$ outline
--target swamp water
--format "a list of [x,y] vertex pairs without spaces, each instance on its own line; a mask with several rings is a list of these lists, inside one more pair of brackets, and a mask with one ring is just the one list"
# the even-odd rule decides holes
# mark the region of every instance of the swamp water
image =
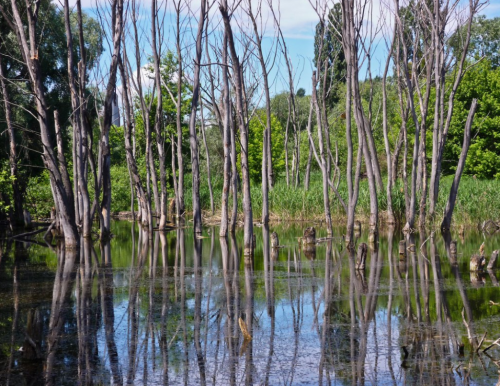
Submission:
[[[494,346],[484,354],[483,350],[500,337],[500,304],[498,281],[500,272],[492,271],[476,274],[469,272],[469,260],[484,240],[486,256],[500,246],[500,237],[470,232],[463,238],[453,235],[458,247],[457,261],[441,235],[413,237],[407,240],[408,251],[406,261],[399,261],[398,243],[405,237],[398,231],[381,230],[378,249],[369,248],[365,272],[354,270],[354,258],[344,249],[341,237],[319,244],[315,251],[302,252],[297,241],[306,225],[272,225],[270,229],[256,228],[256,249],[252,265],[242,254],[242,232],[224,242],[218,238],[218,228],[205,228],[203,238],[195,239],[190,228],[158,234],[150,241],[128,222],[115,222],[112,229],[115,236],[108,245],[83,245],[78,264],[74,253],[61,253],[40,244],[3,241],[0,265],[0,385],[174,384],[189,385],[263,384],[276,385],[322,384],[345,385],[415,385],[494,385],[499,381],[500,347]],[[269,232],[277,231],[282,249],[270,249]],[[486,331],[486,337],[478,354],[473,352]],[[252,340],[245,340],[240,325],[251,334]],[[317,237],[325,237],[325,231],[317,226]],[[363,233],[356,243],[366,241]]]

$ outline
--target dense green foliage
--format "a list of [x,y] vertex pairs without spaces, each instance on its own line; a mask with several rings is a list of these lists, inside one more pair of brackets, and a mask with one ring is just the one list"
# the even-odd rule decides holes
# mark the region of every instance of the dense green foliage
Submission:
[[465,173],[482,178],[493,178],[500,179],[500,67],[494,68],[489,60],[484,60],[467,72],[458,90],[455,100],[454,114],[451,123],[443,168],[446,174],[454,172],[462,147],[464,127],[472,99],[477,98],[479,103],[474,120],[472,131],[472,140],[466,164]]

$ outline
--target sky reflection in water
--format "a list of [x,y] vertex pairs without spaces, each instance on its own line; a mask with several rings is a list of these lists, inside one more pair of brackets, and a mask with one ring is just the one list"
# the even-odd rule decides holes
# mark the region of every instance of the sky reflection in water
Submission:
[[[354,270],[354,259],[342,246],[341,237],[319,244],[314,253],[303,254],[297,241],[306,225],[273,226],[269,229],[255,228],[257,240],[253,262],[242,255],[240,232],[235,238],[219,239],[217,228],[207,228],[203,239],[194,239],[191,229],[182,229],[148,239],[128,222],[115,222],[114,227],[115,238],[107,245],[83,243],[80,253],[57,253],[39,245],[18,244],[2,245],[4,253],[0,263],[0,385],[151,384],[219,385],[246,384],[291,385],[300,384],[422,384],[494,384],[499,381],[500,348],[493,347],[486,354],[481,351],[500,336],[500,307],[489,303],[500,302],[497,271],[477,275],[469,273],[469,258],[485,240],[487,257],[499,246],[499,236],[484,236],[473,232],[458,241],[457,265],[441,235],[425,236],[422,249],[418,237],[407,239],[409,249],[406,262],[399,260],[398,243],[403,237],[399,231],[382,230],[378,249],[369,248],[365,272]],[[272,249],[269,243],[269,232],[278,232],[283,249]],[[253,338],[245,342],[238,322],[241,317]],[[488,332],[479,355],[472,353],[486,331]],[[358,243],[367,239],[361,234]],[[318,237],[326,236],[318,229]]]

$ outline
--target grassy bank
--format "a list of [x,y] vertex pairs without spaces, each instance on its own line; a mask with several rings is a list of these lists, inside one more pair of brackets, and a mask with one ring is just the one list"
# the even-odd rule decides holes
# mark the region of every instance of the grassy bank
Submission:
[[[273,190],[269,192],[269,202],[271,215],[273,219],[285,221],[296,220],[324,220],[322,185],[321,173],[313,173],[311,177],[310,188],[306,191],[302,186],[297,189],[287,186],[284,178],[277,181]],[[453,217],[453,224],[474,225],[487,219],[500,220],[500,180],[480,180],[465,175],[461,181],[459,192]],[[451,175],[441,179],[440,191],[437,208],[438,215],[435,221],[440,223],[448,197],[453,179]],[[365,179],[360,182],[360,188],[357,209],[357,215],[362,218],[368,217],[370,209],[369,203],[368,181]],[[404,219],[405,203],[402,183],[397,183],[393,190],[393,209],[398,220],[402,222]],[[255,184],[251,186],[252,204],[255,218],[259,220],[262,210],[262,191],[260,185]],[[202,184],[200,194],[201,204],[206,216],[210,215],[210,199],[208,187],[206,181],[202,179]],[[344,210],[332,192],[330,196],[332,216],[338,221],[342,221],[345,216]],[[220,212],[222,185],[222,178],[215,178],[213,184],[216,217]],[[387,199],[385,191],[378,193],[378,203],[382,218],[387,209]],[[191,208],[192,197],[190,179],[188,175],[189,180],[185,197],[187,208]],[[340,183],[339,192],[343,198],[347,198],[347,187],[345,180]],[[238,206],[241,212],[241,201]]]
[[[287,221],[324,220],[321,172],[311,173],[310,189],[306,191],[302,186],[297,189],[287,186],[284,177],[278,179],[273,190],[269,192],[269,198],[271,218],[275,220]],[[500,180],[482,180],[464,175],[461,182],[453,218],[454,224],[463,224],[474,225],[487,219],[500,220]],[[113,166],[112,171],[112,212],[130,211],[130,188],[126,166]],[[53,205],[48,178],[39,178],[29,191],[27,197],[29,202],[28,209],[37,217],[48,216]],[[210,212],[210,197],[205,174],[203,174],[200,195],[204,216],[207,221],[217,222],[220,214],[221,196],[223,182],[221,174],[214,173],[213,183],[215,211],[214,217]],[[360,183],[360,190],[357,208],[357,215],[362,219],[369,215],[369,197],[367,180],[363,179]],[[452,181],[452,176],[442,178],[437,209],[438,214],[436,221],[441,221]],[[398,219],[403,222],[405,205],[402,185],[398,182],[393,191],[393,208]],[[251,190],[254,218],[259,221],[262,210],[262,193],[260,184],[252,184]],[[343,221],[345,215],[342,207],[333,194],[330,194],[332,215],[337,221]],[[191,176],[186,174],[186,188],[185,197],[187,210],[191,211],[192,203]],[[382,219],[387,207],[385,190],[378,195],[379,206]],[[339,191],[342,197],[347,197],[347,187],[344,179],[339,186]],[[239,194],[239,208],[241,214],[241,194]],[[169,191],[169,198],[174,194]],[[230,197],[230,208],[233,202]]]

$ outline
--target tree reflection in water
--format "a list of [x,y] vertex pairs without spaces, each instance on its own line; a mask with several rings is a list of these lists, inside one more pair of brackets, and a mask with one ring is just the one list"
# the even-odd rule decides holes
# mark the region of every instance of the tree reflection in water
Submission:
[[[355,269],[355,252],[343,249],[341,240],[335,238],[303,251],[295,240],[302,228],[262,227],[253,257],[242,255],[240,234],[218,239],[218,229],[211,229],[199,239],[188,229],[181,228],[169,233],[154,233],[152,238],[145,230],[121,224],[112,243],[99,244],[82,239],[79,251],[68,251],[56,246],[53,252],[37,244],[15,243],[3,246],[4,257],[0,263],[0,385],[181,384],[190,385],[291,384],[495,384],[498,380],[498,350],[493,348],[486,353],[476,351],[486,329],[488,334],[483,348],[500,336],[497,308],[488,305],[490,300],[497,301],[497,272],[491,271],[477,279],[469,274],[468,259],[481,243],[481,235],[467,237],[455,248],[451,235],[425,234],[405,236],[391,227],[381,234],[381,239],[369,246],[365,270]],[[397,258],[398,242],[403,239],[407,244],[406,260]],[[270,231],[277,231],[283,248],[270,246]],[[239,325],[241,317],[253,339],[245,340]],[[487,248],[495,249],[499,238],[486,239]],[[356,235],[358,244],[365,240],[366,235]]]

